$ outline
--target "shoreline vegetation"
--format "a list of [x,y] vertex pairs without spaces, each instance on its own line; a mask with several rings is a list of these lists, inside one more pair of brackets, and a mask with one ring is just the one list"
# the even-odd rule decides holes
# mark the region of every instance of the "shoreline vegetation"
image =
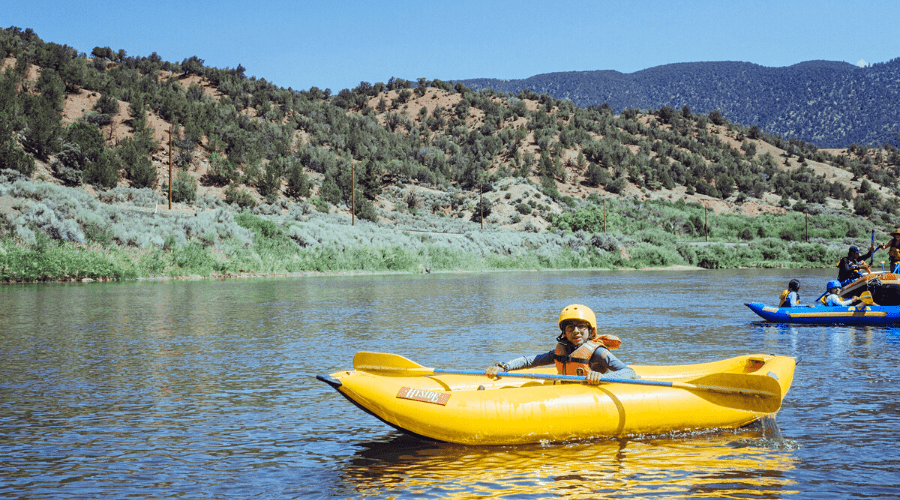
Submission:
[[807,230],[804,214],[792,212],[782,215],[707,214],[701,205],[693,203],[610,198],[594,203],[587,201],[577,209],[553,217],[547,230],[507,229],[426,214],[380,213],[380,221],[355,220],[341,214],[320,212],[308,202],[264,204],[248,209],[213,198],[200,199],[192,211],[170,211],[156,208],[168,202],[153,190],[119,187],[93,195],[81,189],[32,180],[7,169],[0,172],[0,282],[97,281],[403,273],[568,270],[770,268],[820,268],[833,266],[851,243],[868,247],[867,221],[824,206],[811,205],[808,209],[813,214]]

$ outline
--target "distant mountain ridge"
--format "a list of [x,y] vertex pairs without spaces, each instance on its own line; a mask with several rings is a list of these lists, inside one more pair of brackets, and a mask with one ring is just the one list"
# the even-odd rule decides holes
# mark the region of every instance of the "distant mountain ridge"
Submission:
[[459,80],[474,90],[489,89],[516,94],[526,88],[538,93],[546,93],[555,98],[570,100],[579,107],[608,103],[617,113],[629,108],[658,109],[666,105],[678,110],[687,105],[695,114],[718,110],[730,120],[747,126],[756,125],[769,132],[800,139],[827,148],[844,148],[852,144],[880,146],[886,143],[900,146],[900,57],[887,62],[860,67],[845,62],[825,61],[809,61],[786,67],[766,67],[746,62],[705,62],[668,64],[628,74],[610,70],[547,73],[516,81],[484,78]]

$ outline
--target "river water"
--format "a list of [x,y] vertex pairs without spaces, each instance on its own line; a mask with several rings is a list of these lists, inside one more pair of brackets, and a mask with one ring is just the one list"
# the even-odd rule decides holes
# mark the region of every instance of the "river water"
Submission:
[[[732,270],[688,272],[538,272],[363,276],[0,286],[0,498],[504,498],[900,498],[900,327],[787,326],[760,323],[743,302],[774,302],[791,277],[802,280],[801,298],[812,302],[821,292],[832,270]],[[351,368],[353,355],[360,350],[398,353],[425,366],[474,370],[524,354],[548,350],[554,345],[556,316],[569,303],[584,303],[596,310],[601,331],[624,339],[617,356],[630,364],[677,364],[703,362],[749,353],[775,353],[799,359],[794,383],[776,419],[747,429],[543,445],[478,447],[427,442],[403,435],[353,406],[314,376]]]

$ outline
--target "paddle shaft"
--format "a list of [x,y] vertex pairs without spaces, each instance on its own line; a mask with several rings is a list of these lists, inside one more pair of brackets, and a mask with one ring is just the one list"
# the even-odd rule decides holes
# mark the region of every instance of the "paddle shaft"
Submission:
[[871,233],[871,246],[873,249],[870,258],[870,266],[873,265],[874,261],[874,253],[878,250],[874,248],[875,246],[875,230],[873,229]]
[[[601,379],[601,383],[619,383],[650,386],[670,387],[691,390],[699,390],[733,394],[767,396],[776,396],[768,391],[761,391],[752,389],[716,386],[699,385],[677,382],[613,378]],[[585,382],[588,378],[584,376],[553,374],[542,374],[518,372],[499,372],[496,377],[511,377],[580,382]],[[433,369],[433,373],[440,374],[484,375],[484,372],[473,370]]]

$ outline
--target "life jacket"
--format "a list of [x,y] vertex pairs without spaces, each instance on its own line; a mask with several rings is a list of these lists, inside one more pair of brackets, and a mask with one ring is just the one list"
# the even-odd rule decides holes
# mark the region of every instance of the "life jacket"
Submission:
[[[845,300],[838,294],[830,294],[830,293],[825,296],[823,296],[822,301],[826,306],[830,306],[832,305],[840,307],[844,307],[844,305],[839,303],[837,304],[830,304],[828,299],[833,295],[837,297],[837,300],[841,301]],[[847,305],[853,305],[851,304],[853,303],[849,304]]]
[[784,307],[786,306],[787,298],[789,294],[789,290],[785,289],[780,295],[779,299],[779,303],[778,307]]
[[587,341],[570,353],[566,355],[566,345],[561,342],[558,343],[554,353],[554,360],[559,374],[584,376],[591,372],[590,363],[590,359],[597,348],[603,347],[607,349],[613,349],[621,347],[621,340],[617,337],[613,335],[602,335]]

